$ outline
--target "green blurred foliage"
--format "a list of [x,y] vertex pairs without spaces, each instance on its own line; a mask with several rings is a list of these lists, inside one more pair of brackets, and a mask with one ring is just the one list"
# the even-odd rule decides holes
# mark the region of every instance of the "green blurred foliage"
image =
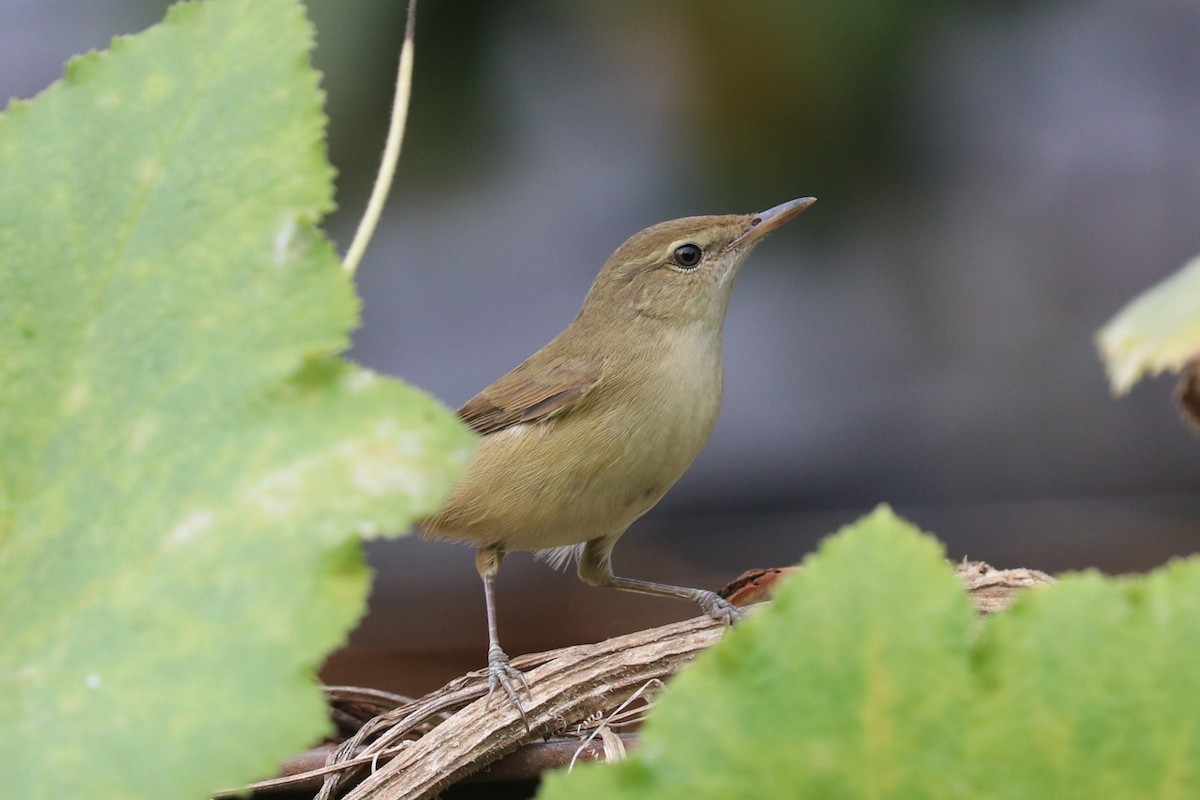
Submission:
[[[906,129],[897,116],[897,94],[906,86],[908,60],[918,51],[928,25],[940,13],[963,4],[961,0],[760,0],[739,5],[710,0],[667,0],[663,2],[567,3],[530,0],[500,4],[473,0],[465,2],[420,4],[418,20],[418,62],[403,176],[428,191],[448,182],[469,181],[478,169],[487,169],[506,134],[503,103],[489,73],[489,54],[503,25],[533,25],[567,17],[571,28],[636,42],[651,69],[661,44],[682,60],[686,84],[677,125],[684,157],[694,160],[701,187],[713,186],[734,205],[757,206],[764,196],[790,196],[798,185],[823,197],[878,185],[906,169]],[[364,185],[383,136],[404,17],[404,4],[371,4],[351,9],[332,0],[311,0],[320,36],[317,60],[341,79],[331,88],[334,128],[332,158],[349,173],[343,190]]]
[[755,197],[787,195],[791,187],[800,186],[825,197],[846,193],[847,187],[876,185],[889,179],[905,152],[904,127],[898,123],[895,100],[907,77],[905,65],[934,14],[956,3],[952,0],[772,0],[735,6],[715,0],[675,1],[672,6],[695,40],[692,101],[702,119],[696,129],[703,141],[701,156],[723,186],[751,205]]

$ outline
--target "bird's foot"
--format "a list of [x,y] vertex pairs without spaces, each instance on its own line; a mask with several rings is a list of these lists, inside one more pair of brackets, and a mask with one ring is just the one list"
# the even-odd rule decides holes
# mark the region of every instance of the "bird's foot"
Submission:
[[488,652],[488,701],[489,705],[498,687],[503,689],[509,700],[516,708],[520,714],[527,731],[530,730],[529,722],[517,691],[517,682],[522,686],[527,696],[530,692],[529,685],[523,673],[510,665],[508,655],[497,645],[492,645]]
[[711,591],[702,591],[697,599],[702,611],[710,617],[725,624],[730,625],[748,616],[748,612],[744,609],[733,604]]

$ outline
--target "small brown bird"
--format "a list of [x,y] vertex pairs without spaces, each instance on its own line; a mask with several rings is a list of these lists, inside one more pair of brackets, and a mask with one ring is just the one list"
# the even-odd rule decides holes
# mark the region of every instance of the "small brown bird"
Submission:
[[709,616],[730,623],[745,613],[711,591],[614,576],[611,564],[612,546],[631,524],[653,507],[694,461],[715,425],[722,394],[721,333],[735,278],[748,254],[763,237],[813,204],[815,198],[801,198],[757,214],[689,217],[655,225],[628,239],[604,264],[574,321],[550,343],[467,402],[457,413],[482,438],[469,469],[438,514],[422,523],[427,536],[469,543],[477,547],[476,565],[484,584],[489,638],[488,664],[490,690],[500,685],[520,709],[513,680],[524,681],[498,642],[493,580],[507,551],[537,551],[559,565],[576,559],[580,578],[594,585],[694,601]]

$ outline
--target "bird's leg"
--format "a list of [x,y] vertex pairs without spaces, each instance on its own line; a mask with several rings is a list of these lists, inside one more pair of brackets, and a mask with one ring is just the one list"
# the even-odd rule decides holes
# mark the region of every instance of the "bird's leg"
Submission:
[[595,539],[587,542],[579,561],[578,572],[581,579],[592,585],[652,595],[679,598],[697,603],[705,614],[728,625],[748,615],[745,610],[729,602],[712,591],[615,576],[612,571],[611,556],[614,540]]
[[494,547],[480,549],[477,553],[476,565],[484,585],[489,644],[488,653],[488,695],[489,703],[498,686],[502,688],[509,699],[520,713],[527,730],[529,729],[528,719],[518,696],[514,681],[519,681],[528,693],[529,689],[524,674],[510,665],[508,656],[501,647],[499,641],[494,592],[494,582],[505,553],[502,549]]

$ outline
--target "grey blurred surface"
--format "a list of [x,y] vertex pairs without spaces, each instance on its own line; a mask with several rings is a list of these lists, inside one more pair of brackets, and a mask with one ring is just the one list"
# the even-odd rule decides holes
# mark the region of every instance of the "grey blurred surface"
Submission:
[[[1171,407],[1169,381],[1153,380],[1119,401],[1110,397],[1091,338],[1126,301],[1200,252],[1200,5],[1182,0],[995,3],[815,0],[793,3],[423,3],[418,32],[416,103],[396,191],[359,276],[364,318],[350,357],[423,387],[454,407],[532,352],[569,322],[600,264],[625,237],[656,221],[689,214],[752,211],[810,193],[821,202],[757,250],[741,277],[726,329],[726,397],[719,426],[696,466],[616,550],[617,568],[636,576],[717,586],[746,568],[796,562],[824,535],[884,500],[943,538],[951,555],[1051,570],[1095,566],[1114,572],[1150,568],[1200,542],[1200,441]],[[372,612],[337,665],[356,664],[354,652],[388,650],[431,663],[429,682],[458,664],[483,660],[483,611],[469,550],[409,540],[369,546],[379,574]],[[340,171],[340,210],[327,227],[344,247],[360,214],[383,133],[403,10],[399,4],[318,2],[312,4],[331,115],[330,152]],[[166,4],[144,0],[0,0],[0,96],[30,96],[56,77],[65,58],[157,20]],[[692,609],[592,590],[525,558],[512,558],[500,576],[502,622],[511,652],[564,644],[687,615]]]

